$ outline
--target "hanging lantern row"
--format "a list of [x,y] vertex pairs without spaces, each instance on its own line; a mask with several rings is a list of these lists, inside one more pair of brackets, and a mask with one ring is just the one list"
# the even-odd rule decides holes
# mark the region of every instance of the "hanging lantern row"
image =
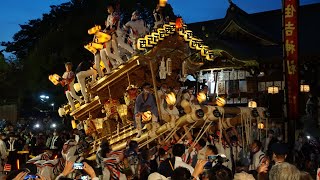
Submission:
[[214,50],[210,50],[209,47],[203,44],[203,40],[199,39],[194,36],[192,31],[187,29],[187,27],[183,22],[182,18],[178,18],[177,17],[176,22],[171,22],[168,24],[164,24],[162,27],[157,29],[157,31],[138,39],[137,44],[137,48],[142,51],[146,50],[149,48],[153,48],[156,44],[157,46],[158,42],[164,40],[164,38],[169,36],[172,35],[177,32],[179,35],[183,37],[185,41],[189,43],[190,48],[195,50],[200,51],[201,56],[203,56],[206,60],[213,61],[216,57],[221,56],[221,51]]

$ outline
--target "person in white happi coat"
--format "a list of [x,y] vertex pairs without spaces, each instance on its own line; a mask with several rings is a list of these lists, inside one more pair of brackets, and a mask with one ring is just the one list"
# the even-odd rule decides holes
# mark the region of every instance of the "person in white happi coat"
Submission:
[[187,100],[190,104],[194,104],[196,100],[195,96],[193,95],[194,91],[194,87],[193,86],[189,86],[191,87],[188,87],[187,91],[183,94],[182,99],[183,100]]
[[[109,14],[105,23],[106,29],[103,31],[111,36],[111,40],[106,42],[105,44],[105,48],[101,50],[100,51],[101,58],[103,59],[103,62],[108,61],[104,59],[108,58],[107,57],[112,59],[109,59],[113,67],[114,68],[115,68],[124,63],[124,62],[121,58],[119,53],[117,39],[117,35],[116,33],[118,25],[120,18],[119,12],[115,11],[114,5],[113,4],[109,4],[107,8]],[[116,62],[112,61],[115,60]],[[112,49],[113,51],[113,52],[111,51]]]
[[156,6],[156,10],[155,8],[153,12],[154,20],[154,27],[152,28],[156,29],[160,27],[164,24],[164,18],[163,18],[161,6],[159,4]]
[[266,161],[267,157],[266,157],[265,153],[262,152],[261,147],[262,147],[262,143],[260,141],[256,140],[255,139],[251,145],[250,150],[252,155],[251,164],[249,168],[249,170],[257,170],[257,169],[262,163]]
[[80,103],[84,102],[83,101],[76,93],[74,87],[74,83],[75,75],[73,71],[72,70],[72,63],[70,62],[66,62],[68,63],[65,63],[66,72],[63,75],[61,80],[60,78],[60,84],[65,87],[65,93],[68,100],[69,104],[71,107],[71,111],[75,110],[75,105],[73,99],[73,98],[77,100]]
[[8,155],[7,146],[6,148],[6,143],[4,141],[6,138],[6,134],[1,134],[0,143],[0,172],[4,171],[3,170],[3,166],[5,163],[7,159]]
[[85,103],[87,103],[89,102],[89,98],[87,92],[86,93],[86,88],[85,79],[88,77],[92,76],[92,81],[90,82],[94,82],[96,81],[97,71],[91,67],[95,66],[89,61],[91,60],[83,61],[78,65],[78,66],[76,70],[76,74],[78,81],[80,84],[81,88],[81,92],[84,98]]
[[137,50],[137,42],[138,38],[144,37],[147,34],[148,30],[147,28],[144,20],[140,19],[140,15],[138,11],[134,11],[132,14],[131,21],[127,22],[124,26],[124,30],[126,33],[129,29],[130,30],[129,39],[132,43],[133,49],[136,50]]
[[165,100],[166,98],[166,94],[168,90],[167,84],[165,83],[164,82],[161,86],[160,90],[157,91],[158,100],[160,101],[159,104],[165,109],[167,108],[167,104]]

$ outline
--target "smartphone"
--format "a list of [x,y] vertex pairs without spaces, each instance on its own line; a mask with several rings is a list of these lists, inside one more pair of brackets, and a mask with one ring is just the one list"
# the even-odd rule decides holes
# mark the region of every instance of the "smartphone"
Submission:
[[39,176],[35,175],[34,175],[29,174],[25,176],[24,180],[30,180],[39,178]]
[[218,155],[209,155],[208,157],[208,161],[211,162],[215,161],[217,159]]
[[74,163],[73,168],[73,169],[80,170],[78,169],[83,169],[84,166],[83,163]]
[[81,176],[81,180],[89,180],[89,176]]

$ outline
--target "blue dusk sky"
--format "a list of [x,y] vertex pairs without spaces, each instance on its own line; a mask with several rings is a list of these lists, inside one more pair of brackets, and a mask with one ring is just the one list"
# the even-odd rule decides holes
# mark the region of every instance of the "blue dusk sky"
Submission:
[[[32,19],[41,18],[43,13],[46,13],[50,11],[50,5],[57,5],[68,1],[66,0],[1,0],[0,5],[0,22],[1,26],[0,41],[8,41],[12,40],[13,35],[20,30],[19,24],[23,24],[27,22]],[[167,0],[172,6],[174,10],[175,14],[182,16],[184,20],[188,23],[203,21],[214,19],[223,18],[229,5],[228,0]],[[265,11],[277,9],[280,9],[281,5],[281,0],[234,0],[233,2],[248,13],[252,13]],[[300,0],[301,5],[316,3],[320,3],[320,0]]]

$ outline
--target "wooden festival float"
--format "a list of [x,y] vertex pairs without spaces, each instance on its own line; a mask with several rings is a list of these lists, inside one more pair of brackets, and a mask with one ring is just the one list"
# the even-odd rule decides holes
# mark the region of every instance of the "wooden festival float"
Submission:
[[[187,125],[190,131],[193,128],[201,128],[204,132],[209,130],[213,124],[220,124],[220,129],[227,129],[239,125],[251,129],[253,122],[262,123],[267,125],[268,113],[265,107],[256,107],[256,102],[249,102],[249,108],[246,101],[246,107],[223,107],[227,100],[221,97],[217,99],[218,106],[195,104],[191,104],[185,100],[180,103],[184,111],[184,115],[176,117],[164,111],[159,106],[159,100],[157,99],[158,108],[160,119],[159,127],[154,132],[151,123],[145,125],[139,138],[136,137],[137,131],[132,124],[134,116],[128,110],[127,106],[123,100],[128,86],[140,86],[145,82],[149,82],[153,85],[155,94],[157,87],[163,82],[172,87],[181,81],[185,81],[188,74],[197,75],[199,78],[205,72],[212,76],[215,82],[214,91],[219,88],[218,81],[218,77],[222,70],[242,70],[245,74],[257,65],[256,61],[245,61],[239,60],[224,50],[214,49],[204,45],[202,40],[196,38],[186,25],[182,24],[182,20],[179,17],[175,22],[164,25],[156,31],[138,40],[138,47],[143,53],[132,57],[119,69],[113,71],[111,75],[105,76],[89,86],[87,91],[90,95],[91,99],[90,103],[82,105],[77,105],[77,109],[70,113],[70,107],[67,105],[60,109],[61,113],[70,115],[76,120],[83,121],[86,133],[94,137],[96,146],[102,140],[108,140],[113,150],[120,150],[125,148],[128,140],[131,139],[139,142],[139,147],[142,147],[155,140],[161,135],[167,132],[169,137],[182,126]],[[97,149],[93,148],[92,153]],[[250,133],[245,136],[250,137]],[[164,72],[160,77],[158,75]]]

